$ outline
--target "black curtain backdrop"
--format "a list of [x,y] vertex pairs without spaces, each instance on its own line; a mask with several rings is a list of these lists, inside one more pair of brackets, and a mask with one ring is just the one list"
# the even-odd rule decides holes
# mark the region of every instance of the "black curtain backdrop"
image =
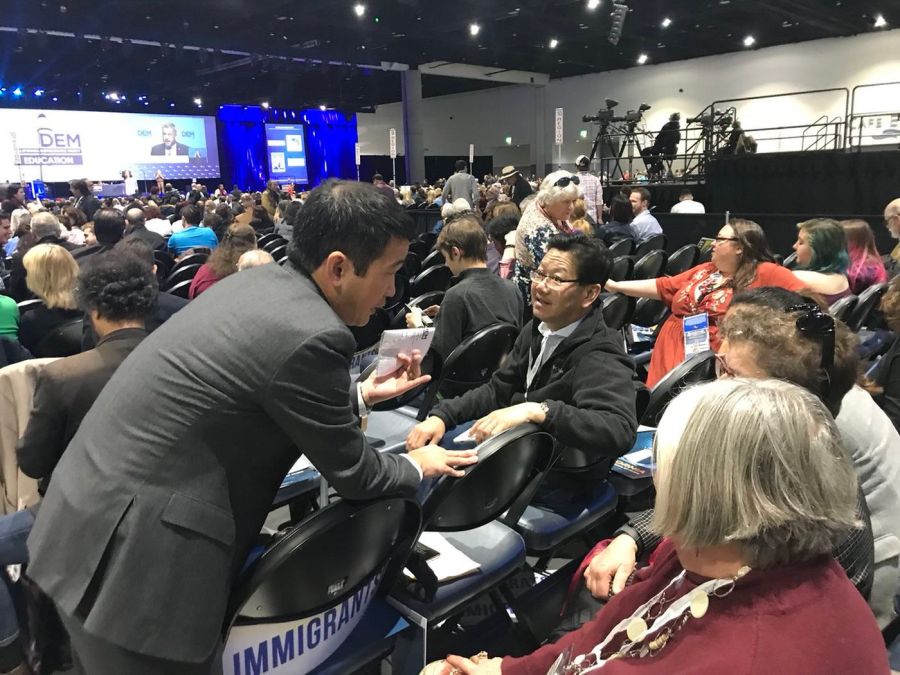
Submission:
[[[360,180],[369,182],[375,173],[380,173],[386,181],[390,181],[392,174],[392,161],[389,156],[379,155],[362,155],[360,162]],[[432,183],[440,178],[447,178],[455,172],[454,165],[457,160],[468,158],[457,156],[425,156],[425,171],[427,180]],[[493,156],[475,156],[472,173],[479,181],[486,175],[492,173],[493,161]],[[403,155],[396,158],[396,186],[407,184],[406,174]]]

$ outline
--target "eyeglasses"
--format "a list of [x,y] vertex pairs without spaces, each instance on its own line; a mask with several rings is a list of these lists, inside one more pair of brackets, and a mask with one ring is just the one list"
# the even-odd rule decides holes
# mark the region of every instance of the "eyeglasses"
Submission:
[[718,236],[714,238],[714,242],[718,244],[719,243],[731,241],[732,242],[736,242],[740,240],[736,237],[724,237]]
[[820,392],[823,398],[827,398],[830,391],[830,370],[834,363],[835,347],[835,321],[833,317],[822,311],[815,304],[809,303],[791,306],[785,310],[790,313],[797,312],[804,312],[796,319],[796,328],[800,334],[822,341],[822,353],[820,363]]
[[735,377],[737,376],[735,372],[728,364],[724,354],[715,354],[715,374],[717,378],[730,377]]
[[575,185],[579,185],[580,179],[576,174],[571,176],[564,176],[557,180],[554,184],[555,187],[565,188],[571,183]]
[[546,282],[547,287],[553,290],[559,290],[563,288],[565,284],[576,283],[580,283],[580,280],[576,279],[563,279],[555,275],[548,275],[538,270],[533,270],[530,275],[530,282],[536,285]]

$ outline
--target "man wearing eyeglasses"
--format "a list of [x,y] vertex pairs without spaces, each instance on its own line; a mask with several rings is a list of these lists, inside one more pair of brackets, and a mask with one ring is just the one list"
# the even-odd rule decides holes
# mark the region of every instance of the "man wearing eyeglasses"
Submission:
[[[479,442],[523,423],[536,423],[553,435],[561,447],[573,448],[589,458],[588,464],[619,456],[633,446],[637,425],[635,403],[636,381],[633,365],[623,349],[621,337],[605,325],[598,299],[611,267],[611,255],[599,241],[580,234],[555,234],[549,241],[546,254],[530,278],[534,319],[522,330],[509,357],[489,382],[459,397],[442,401],[425,421],[416,426],[407,437],[407,447],[413,449],[441,441],[450,428],[477,419],[469,433]],[[590,483],[597,485],[597,477],[590,474]],[[449,437],[457,437],[462,430],[455,430]]]

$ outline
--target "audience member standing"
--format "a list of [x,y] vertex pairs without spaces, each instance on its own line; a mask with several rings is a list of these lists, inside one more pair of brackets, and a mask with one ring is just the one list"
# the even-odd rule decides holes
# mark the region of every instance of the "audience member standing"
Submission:
[[503,168],[499,180],[506,183],[508,187],[510,200],[521,208],[521,201],[534,192],[534,191],[529,183],[514,166],[510,165]]
[[101,206],[100,201],[94,196],[87,180],[81,179],[70,181],[70,191],[75,198],[74,206],[82,210],[87,217],[88,221],[92,221],[95,213]]
[[278,203],[281,201],[281,193],[279,183],[275,180],[268,180],[266,188],[262,195],[261,202],[262,207],[266,210],[270,217],[270,218],[274,219]]
[[573,210],[575,201],[579,196],[578,178],[567,171],[562,170],[552,173],[545,178],[535,200],[527,206],[518,225],[516,233],[516,269],[514,279],[521,291],[526,304],[530,304],[531,274],[540,264],[551,236],[560,232],[566,233],[571,231],[568,225],[568,220]]
[[635,240],[639,243],[657,234],[662,234],[662,229],[659,223],[650,211],[650,203],[651,195],[648,189],[643,187],[638,187],[631,190],[629,197],[633,208],[634,216],[631,226]]
[[[420,354],[401,358],[394,374],[361,382],[352,393],[349,369],[355,342],[346,324],[363,325],[393,291],[394,275],[404,264],[414,225],[398,204],[368,185],[330,180],[312,192],[297,221],[287,266],[265,265],[222,280],[140,344],[106,385],[58,464],[28,542],[30,576],[57,605],[79,662],[86,673],[208,673],[218,658],[229,590],[243,568],[285,473],[303,453],[341,495],[355,500],[395,493],[414,495],[422,476],[463,475],[453,467],[474,463],[474,453],[455,453],[433,446],[401,456],[376,452],[368,446],[355,413],[428,381],[419,376]],[[266,448],[248,463],[248,447]]]
[[470,209],[474,209],[478,204],[479,199],[478,190],[478,183],[475,177],[467,172],[467,162],[461,159],[455,162],[455,173],[447,181],[442,191],[442,196],[444,203],[450,203],[454,202],[458,199],[464,199],[468,204]]
[[579,186],[581,190],[585,204],[587,213],[595,224],[603,222],[603,189],[601,179],[594,175],[589,171],[590,165],[590,161],[588,157],[584,155],[580,155],[576,160],[577,174],[580,180]]
[[392,199],[396,200],[396,192],[393,187],[392,187],[385,182],[382,175],[377,173],[373,175],[372,182],[376,189]]

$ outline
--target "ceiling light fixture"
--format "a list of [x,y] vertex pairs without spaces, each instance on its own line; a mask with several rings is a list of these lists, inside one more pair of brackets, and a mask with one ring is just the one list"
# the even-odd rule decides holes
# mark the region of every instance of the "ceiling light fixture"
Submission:
[[587,5],[587,9],[589,10],[593,10],[597,8],[601,4],[600,0],[588,0]]
[[202,105],[202,99],[198,97],[193,99],[194,104],[198,107],[201,107]]
[[744,38],[743,43],[744,47],[752,47],[755,43],[756,41],[754,36],[750,35],[749,35]]
[[269,109],[270,105],[268,101],[264,101],[261,103],[261,107],[264,109]]
[[478,35],[480,31],[480,28],[479,24],[475,23],[471,23],[469,26],[469,31],[470,35],[474,37]]
[[878,14],[875,18],[874,25],[875,28],[880,28],[887,27],[888,24],[885,18],[882,14]]
[[552,38],[549,42],[549,47],[550,49],[554,49],[558,46],[559,42],[556,38]]
[[672,24],[672,20],[666,16],[661,23],[662,28],[667,28]]
[[319,107],[320,111],[325,111],[327,110],[327,106],[325,104],[321,104]]
[[646,63],[647,62],[649,58],[647,54],[641,53],[643,54],[640,54],[637,60],[638,64],[642,65]]
[[365,5],[359,3],[354,5],[353,10],[357,17],[363,17],[366,11]]

